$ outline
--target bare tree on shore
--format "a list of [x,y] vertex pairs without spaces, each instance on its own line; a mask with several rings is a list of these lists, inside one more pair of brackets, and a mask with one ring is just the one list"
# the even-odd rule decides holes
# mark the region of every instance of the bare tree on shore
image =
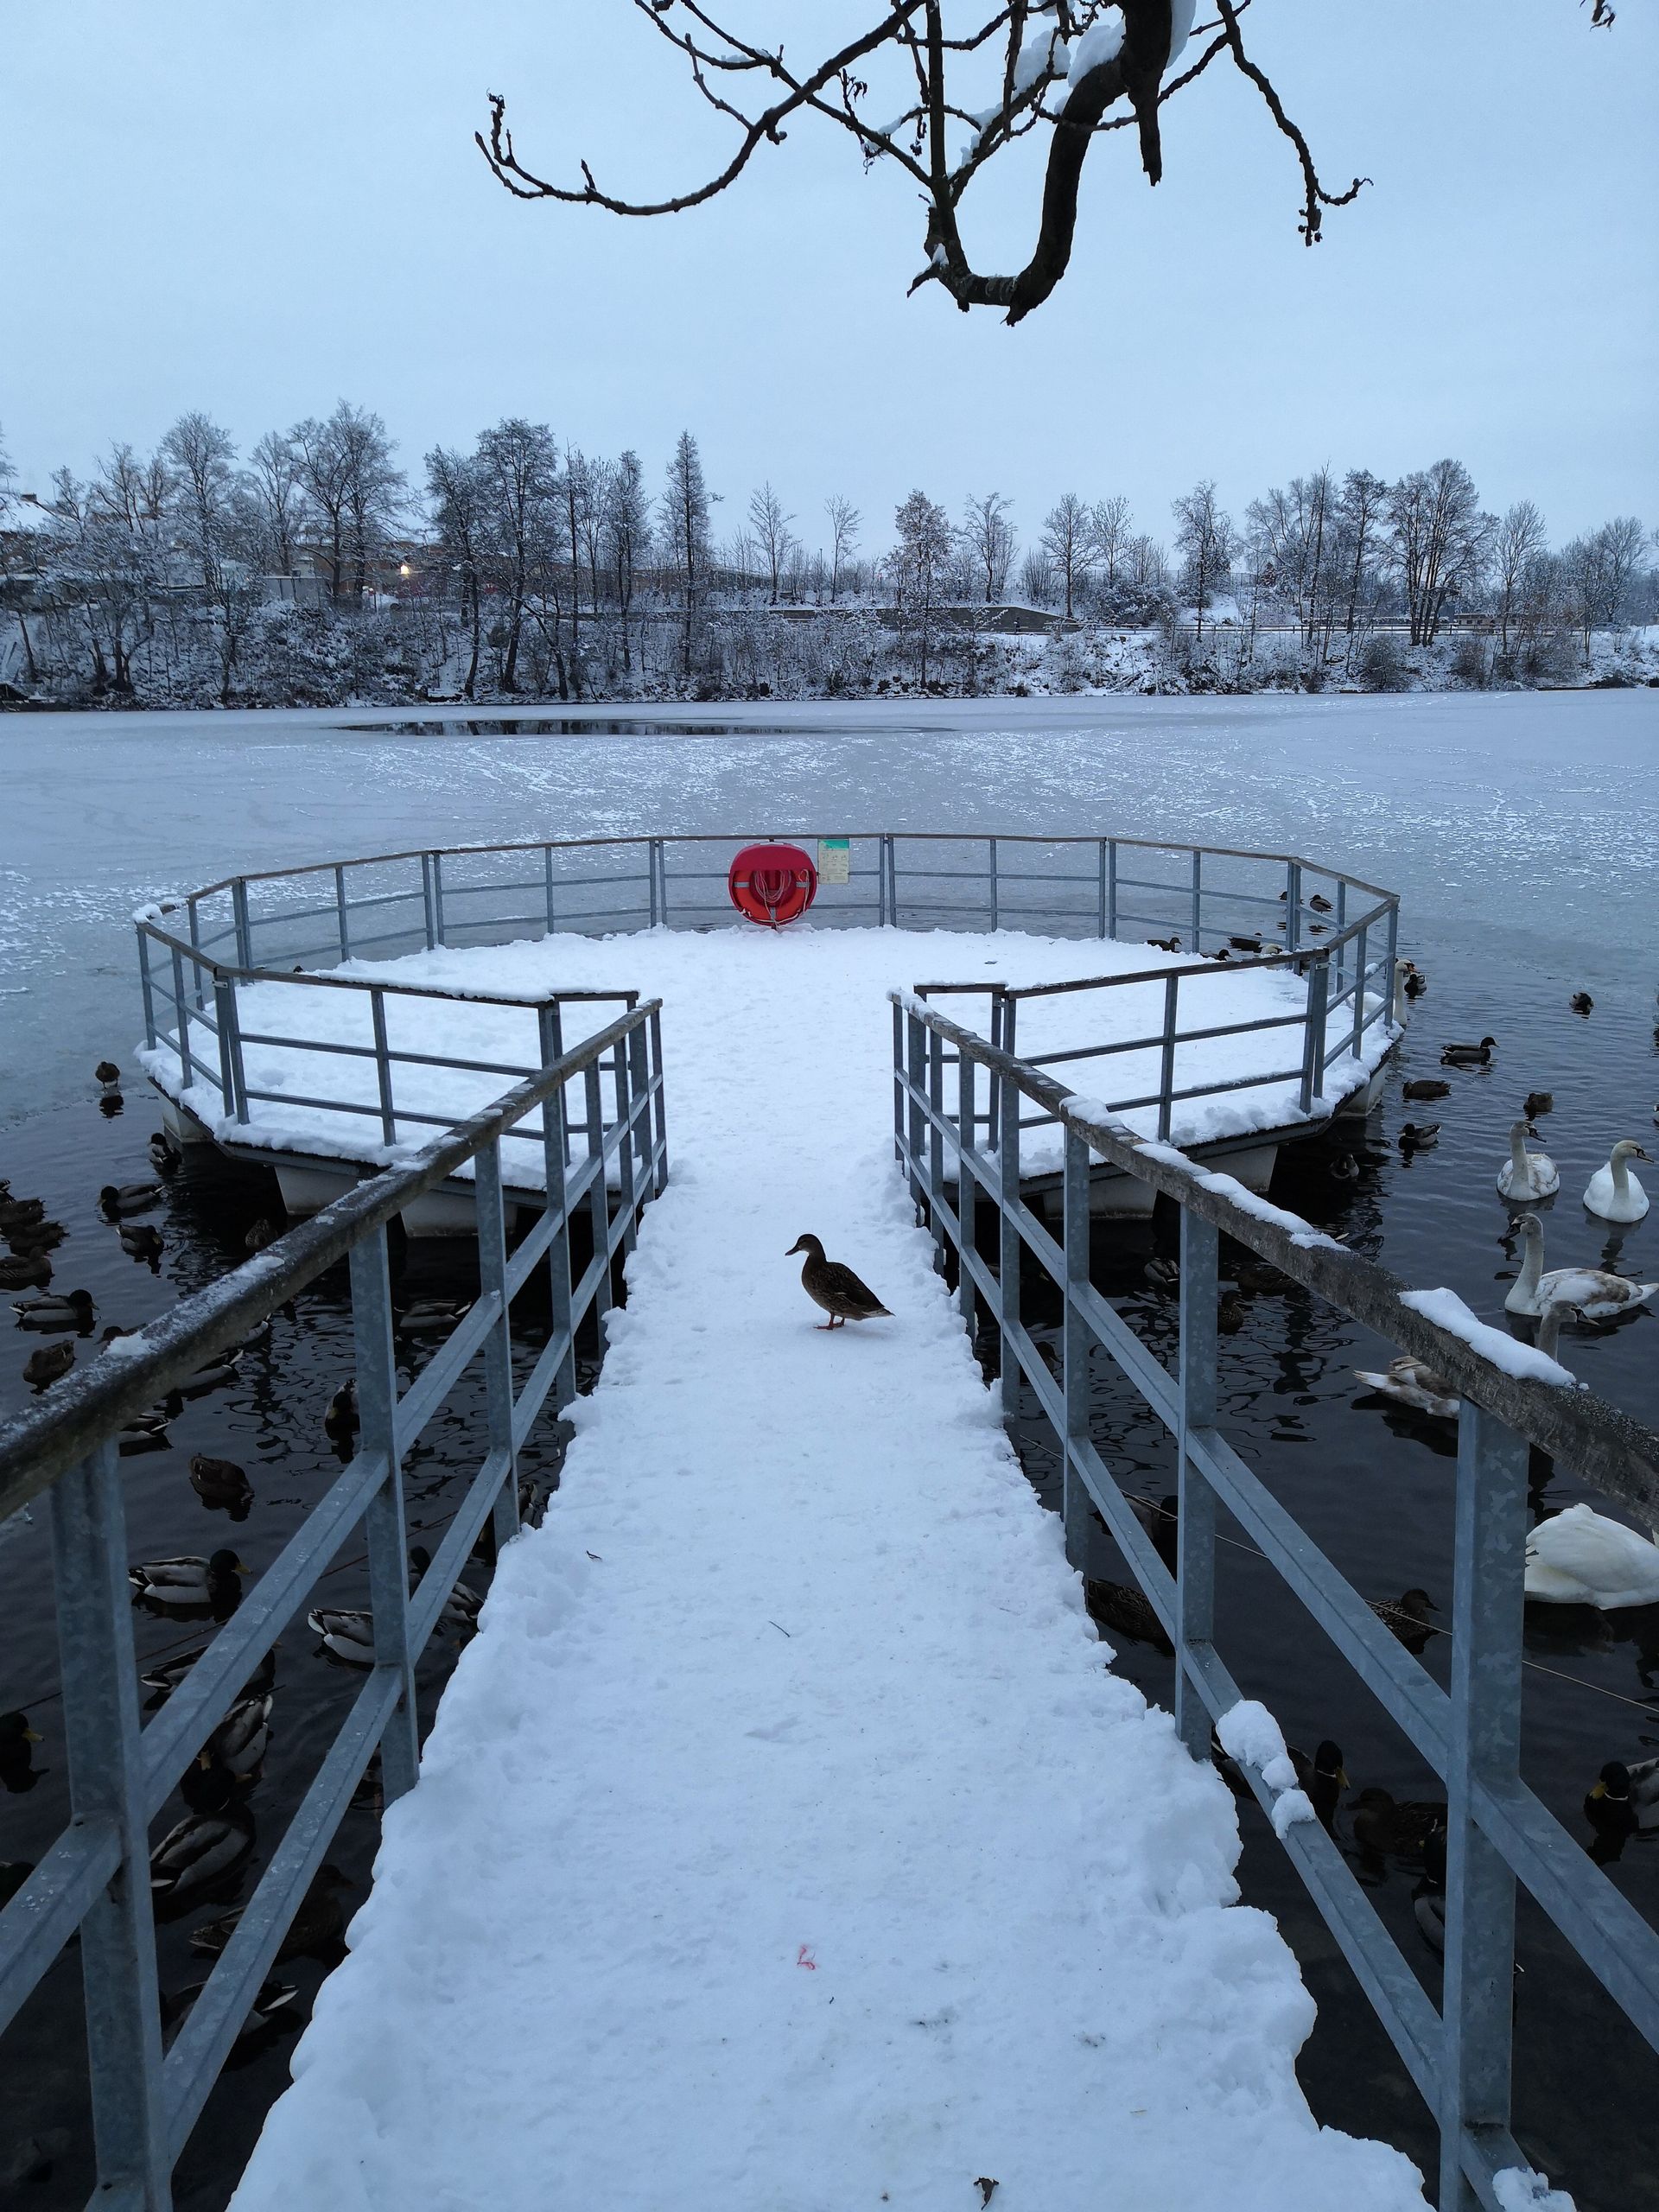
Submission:
[[830,545],[829,582],[831,603],[836,603],[846,571],[858,548],[862,521],[859,509],[845,496],[836,493],[825,501],[825,512],[830,525]]
[[1077,494],[1067,492],[1046,515],[1040,543],[1042,553],[1053,576],[1059,582],[1066,619],[1073,618],[1077,589],[1090,569],[1095,556],[1096,542],[1090,511]]
[[769,582],[769,605],[779,605],[781,575],[798,543],[790,526],[794,518],[785,511],[782,502],[768,480],[751,495],[747,507],[747,517],[760,560]]

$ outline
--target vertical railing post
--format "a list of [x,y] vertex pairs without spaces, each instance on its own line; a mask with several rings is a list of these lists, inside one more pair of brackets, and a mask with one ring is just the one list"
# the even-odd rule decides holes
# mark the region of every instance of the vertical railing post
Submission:
[[658,903],[659,918],[662,925],[668,926],[670,918],[666,841],[659,840],[658,876],[659,880]]
[[975,1246],[978,1185],[973,1166],[976,1147],[976,1065],[963,1049],[958,1052],[958,1148],[957,1211],[959,1236],[957,1302],[970,1338],[975,1331],[976,1293],[968,1259]]
[[905,1135],[906,1123],[904,1082],[904,1010],[896,999],[893,1006],[893,1068],[895,1157],[902,1169],[906,1165]]
[[420,856],[424,935],[427,950],[435,950],[437,943],[437,935],[432,887],[431,855],[423,851]]
[[249,907],[247,885],[245,878],[238,877],[233,880],[232,888],[233,922],[238,964],[245,969],[254,966],[251,927]]
[[[556,1417],[576,1396],[569,1212],[566,1189],[569,1143],[563,1083],[542,1103],[546,1206],[556,1224],[547,1252],[551,1332],[554,1341],[563,1337],[565,1344],[554,1395],[554,1412]],[[563,1056],[560,1046],[557,1002],[544,1002],[537,1009],[543,1067],[553,1065]]]
[[595,1059],[583,1071],[587,1147],[594,1171],[588,1200],[594,1257],[602,1259],[592,1306],[597,1320],[609,1309],[612,1303],[609,1254],[609,1224],[601,1067]]
[[1118,852],[1116,840],[1109,840],[1108,851],[1107,913],[1106,935],[1111,938],[1116,938],[1118,927]]
[[[200,954],[200,930],[198,899],[193,894],[187,901],[189,940],[193,950]],[[201,963],[200,957],[192,963],[193,976],[193,995],[195,1006],[200,1010],[205,1009],[206,995]]]
[[337,864],[334,870],[339,955],[342,963],[352,958],[344,864]]
[[1160,1141],[1169,1141],[1173,1120],[1174,1076],[1175,1039],[1178,1020],[1179,976],[1173,970],[1166,976],[1165,987],[1164,1021],[1160,1059],[1158,1135]]
[[396,1440],[397,1385],[386,1228],[382,1224],[361,1236],[350,1249],[349,1259],[360,1451],[383,1458],[385,1470],[365,1514],[376,1672],[391,1672],[397,1680],[399,1699],[380,1741],[383,1786],[387,1803],[413,1788],[419,1763],[413,1654],[410,1645],[408,1614],[409,1580],[401,1467]]
[[432,925],[435,945],[441,947],[446,943],[442,853],[435,849],[431,855],[432,868],[431,877],[433,918]]
[[1000,927],[999,912],[1000,908],[997,839],[993,836],[988,840],[989,868],[990,918],[991,929],[994,934]]
[[1103,940],[1109,935],[1109,925],[1108,840],[1101,839],[1098,842],[1097,921],[1097,933]]
[[1329,988],[1329,966],[1327,959],[1321,956],[1312,961],[1307,970],[1302,1110],[1311,1113],[1314,1100],[1324,1097],[1326,1018]]
[[153,982],[148,955],[149,936],[141,925],[137,931],[140,967],[141,988],[147,1050],[154,1050],[156,1044]]
[[652,1154],[649,1088],[650,1081],[646,1027],[643,1020],[629,1034],[627,1041],[629,1061],[630,1113],[635,1116],[631,1141],[638,1171],[635,1179],[636,1189],[642,1192],[648,1176]]
[[944,1064],[943,1039],[935,1029],[927,1030],[929,1124],[928,1135],[930,1192],[933,1200],[933,1231],[942,1257],[943,1231],[939,1210],[944,1197]]
[[370,1005],[379,1108],[384,1143],[390,1148],[397,1141],[391,1071],[383,990],[377,985],[370,988]]
[[193,1079],[188,1031],[188,996],[183,978],[182,956],[175,945],[171,954],[175,1020],[175,1034],[180,1065],[180,1084],[181,1091],[191,1089]]
[[556,929],[554,887],[553,847],[550,844],[543,847],[543,885],[545,924],[547,933],[553,934]]
[[1178,1529],[1176,1719],[1178,1733],[1194,1759],[1208,1760],[1211,1724],[1189,1657],[1196,1646],[1209,1646],[1213,1636],[1216,1509],[1214,1493],[1190,1456],[1192,1434],[1214,1429],[1217,1405],[1218,1239],[1216,1227],[1184,1208],[1181,1216],[1179,1315]]
[[217,973],[214,979],[215,1019],[219,1036],[221,1082],[227,1115],[233,1115],[238,1123],[246,1126],[250,1121],[236,986],[231,976]]
[[[1000,1080],[988,1077],[988,1148],[993,1151],[999,1149],[1002,1085]],[[1000,983],[994,983],[990,991],[990,1039],[994,1051],[1003,1052],[1003,1014],[1005,994]]]
[[659,880],[662,849],[661,838],[652,838],[648,844],[648,878],[649,918],[651,926],[657,927],[661,918],[659,906]]
[[1300,939],[1301,874],[1300,864],[1293,859],[1286,863],[1286,937],[1287,950],[1293,952],[1298,950]]
[[1516,1785],[1520,1749],[1523,1596],[1529,1449],[1524,1440],[1465,1398],[1459,1415],[1452,1618],[1441,2094],[1440,2202],[1443,2212],[1462,2212],[1477,2201],[1463,2177],[1464,2132],[1507,2131],[1510,2120],[1516,1878],[1500,1851],[1474,1824],[1472,1785],[1507,1790]]
[[1062,1211],[1065,1272],[1062,1363],[1064,1424],[1059,1441],[1062,1463],[1062,1509],[1065,1554],[1070,1564],[1086,1576],[1096,1571],[1094,1510],[1081,1475],[1077,1452],[1089,1435],[1090,1337],[1080,1300],[1090,1281],[1090,1152],[1086,1140],[1064,1124]]
[[898,905],[896,841],[892,834],[885,834],[881,839],[882,855],[886,873],[886,909],[883,919],[891,926],[898,927]]
[[1365,1025],[1364,1007],[1367,966],[1368,928],[1363,925],[1355,942],[1356,954],[1353,969],[1351,1050],[1356,1061],[1359,1058],[1363,1047],[1363,1034]]
[[480,1295],[499,1297],[500,1311],[483,1343],[488,1440],[491,1454],[505,1452],[507,1461],[492,1510],[492,1524],[497,1546],[510,1541],[518,1531],[517,1468],[513,1434],[513,1389],[511,1320],[506,1281],[505,1208],[501,1174],[499,1137],[482,1144],[474,1158],[474,1186]]
[[62,1690],[63,1726],[72,1811],[76,1827],[111,1833],[121,1853],[118,1872],[86,1913],[79,1930],[99,2188],[94,2196],[150,2212],[168,2212],[171,2198],[162,2087],[162,2065],[142,1749],[121,1483],[116,1442],[112,1436],[58,1479],[50,1494]]
[[621,1247],[625,1254],[632,1250],[638,1236],[634,1211],[635,1162],[632,1132],[630,1128],[632,1069],[626,1039],[619,1038],[611,1054],[618,1137],[616,1151],[619,1180],[619,1214]]
[[1200,952],[1203,925],[1202,906],[1202,849],[1193,848],[1192,855],[1192,883],[1191,887],[1192,939],[1194,953]]
[[1385,973],[1391,980],[1395,971],[1395,962],[1398,956],[1398,906],[1396,901],[1389,900],[1387,910],[1387,944]]
[[663,1059],[660,1008],[653,1010],[650,1017],[650,1060],[653,1085],[653,1112],[655,1168],[654,1195],[660,1196],[666,1188],[669,1178],[665,1123],[665,1079]]
[[[920,1018],[913,1011],[906,1014],[907,1036],[908,1153],[907,1167],[912,1199],[919,1204],[925,1196],[921,1166],[926,1117],[920,1099],[926,1068],[926,1033]],[[933,1212],[930,1192],[930,1219]]]
[[1020,1091],[1010,1078],[999,1073],[995,1084],[998,1109],[1000,1396],[1004,1421],[1011,1423],[1020,1414],[1022,1377],[1020,1365],[1011,1339],[1010,1325],[1021,1322],[1020,1280],[1023,1245],[1015,1217],[1020,1197]]

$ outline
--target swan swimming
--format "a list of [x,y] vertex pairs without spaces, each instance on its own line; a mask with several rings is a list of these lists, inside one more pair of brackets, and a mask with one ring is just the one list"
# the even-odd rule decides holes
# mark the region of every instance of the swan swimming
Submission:
[[1659,1602],[1659,1545],[1626,1527],[1593,1511],[1587,1504],[1576,1504],[1538,1525],[1526,1536],[1525,1594],[1530,1599],[1553,1603],[1588,1605],[1606,1611]]
[[1511,1158],[1498,1173],[1496,1187],[1501,1197],[1518,1202],[1529,1202],[1553,1195],[1560,1189],[1560,1176],[1553,1161],[1542,1152],[1527,1152],[1523,1140],[1538,1134],[1525,1118],[1513,1122],[1510,1130]]
[[1640,1221],[1649,1211],[1649,1201],[1638,1179],[1630,1172],[1627,1163],[1631,1158],[1649,1161],[1651,1157],[1637,1141],[1626,1139],[1614,1144],[1609,1162],[1592,1177],[1584,1194],[1583,1203],[1587,1211],[1601,1218],[1617,1224],[1628,1224]]
[[1524,1244],[1522,1271],[1504,1300],[1505,1311],[1520,1315],[1541,1316],[1550,1305],[1562,1302],[1574,1306],[1591,1321],[1610,1320],[1640,1308],[1659,1294],[1659,1282],[1642,1284],[1605,1270],[1570,1268],[1542,1272],[1544,1249],[1542,1227],[1535,1216],[1525,1213],[1515,1224]]

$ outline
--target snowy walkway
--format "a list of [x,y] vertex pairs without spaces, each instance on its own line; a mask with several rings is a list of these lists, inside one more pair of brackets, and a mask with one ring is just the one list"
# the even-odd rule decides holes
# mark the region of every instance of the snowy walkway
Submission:
[[[543,1525],[504,1553],[479,1634],[446,1694],[415,1793],[390,1811],[374,1884],[234,2202],[239,2212],[976,2212],[993,2179],[995,2212],[1390,2212],[1422,2204],[1413,2171],[1395,2152],[1315,2129],[1292,2071],[1313,2009],[1272,1922],[1231,1903],[1237,1831],[1229,1793],[1108,1666],[1048,1516],[1018,1471],[891,1159],[890,1011],[836,937],[753,935],[704,995],[674,992],[664,1020],[672,1185],[648,1213],[606,1363]],[[784,1250],[806,1229],[859,1269],[893,1308],[891,1320],[822,1334]]]

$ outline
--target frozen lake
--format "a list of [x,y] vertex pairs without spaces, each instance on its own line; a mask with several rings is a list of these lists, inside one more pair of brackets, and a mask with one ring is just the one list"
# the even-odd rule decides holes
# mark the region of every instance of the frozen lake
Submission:
[[543,709],[569,735],[400,734],[398,712],[52,715],[0,719],[9,828],[0,855],[0,1122],[83,1095],[92,1061],[127,1057],[138,1027],[129,914],[139,904],[232,873],[425,844],[652,830],[907,829],[1099,832],[1300,850],[1403,892],[1408,948],[1442,960],[1459,947],[1491,976],[1529,974],[1596,991],[1651,977],[1659,856],[1659,693],[1629,691],[1541,695],[901,702],[676,709],[619,721],[613,709],[584,717]]

